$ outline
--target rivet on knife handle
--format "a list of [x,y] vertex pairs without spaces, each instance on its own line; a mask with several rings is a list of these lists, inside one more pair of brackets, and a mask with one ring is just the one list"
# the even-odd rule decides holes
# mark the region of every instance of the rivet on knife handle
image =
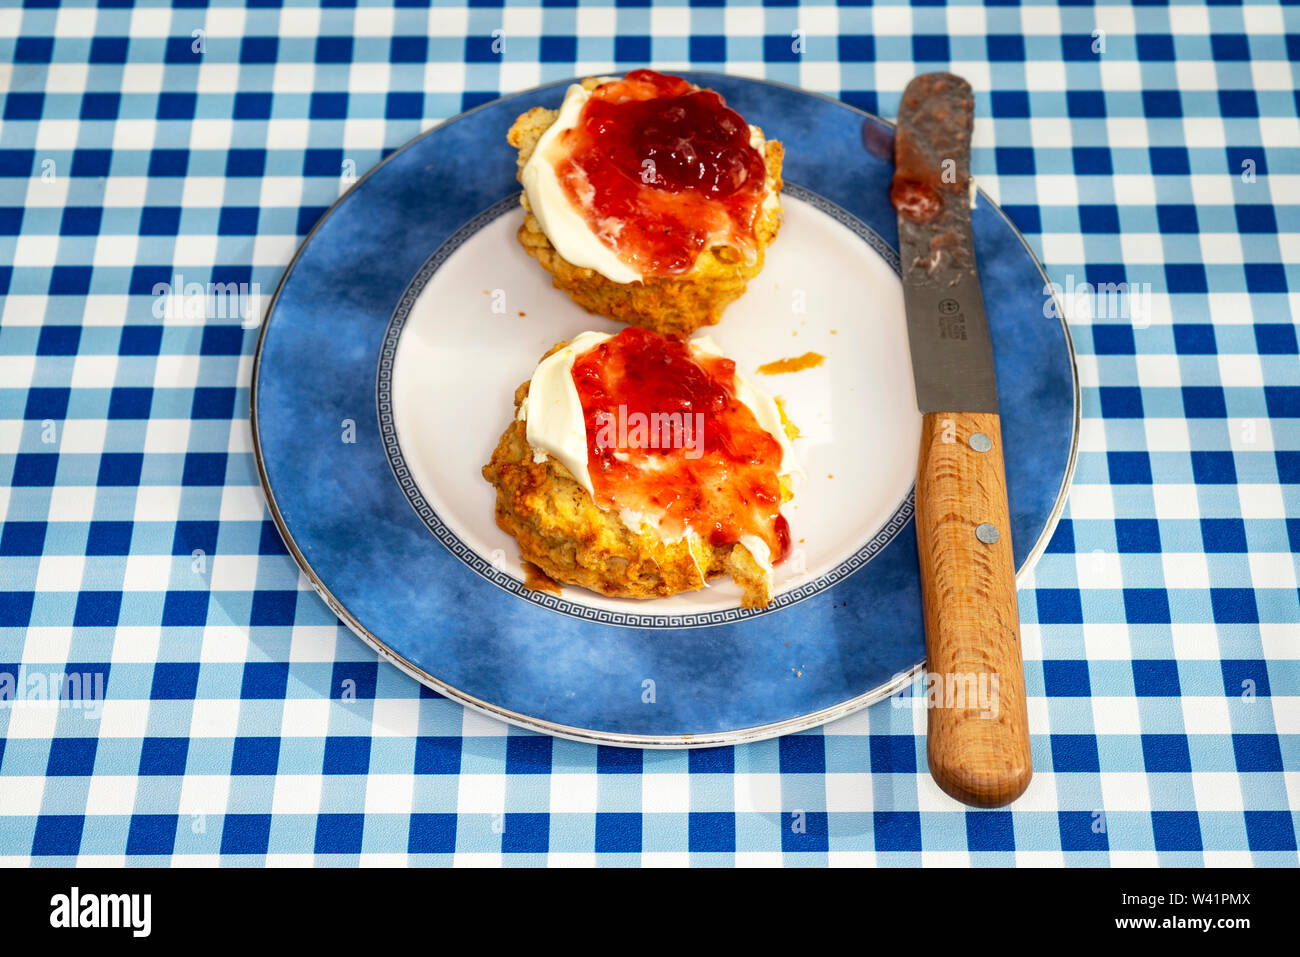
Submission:
[[1000,806],[1013,800],[1027,788],[1032,772],[1010,525],[992,346],[979,282],[970,222],[970,143],[973,126],[973,97],[969,83],[949,73],[930,73],[914,78],[903,95],[895,138],[895,168],[890,196],[898,212],[901,268],[917,399],[923,422],[916,495],[916,517],[930,687],[927,751],[932,777],[947,794],[974,806]]

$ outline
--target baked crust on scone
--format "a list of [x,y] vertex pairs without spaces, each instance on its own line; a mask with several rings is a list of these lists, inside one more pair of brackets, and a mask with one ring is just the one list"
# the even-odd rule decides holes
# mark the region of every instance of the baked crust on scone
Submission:
[[743,545],[715,547],[696,535],[688,535],[676,541],[665,541],[651,529],[630,530],[615,511],[598,508],[588,492],[561,463],[550,457],[538,462],[526,438],[526,423],[517,416],[530,388],[526,381],[515,392],[516,417],[505,431],[482,475],[498,491],[495,511],[497,526],[517,540],[522,558],[538,567],[550,578],[561,583],[581,586],[608,596],[644,599],[668,596],[704,587],[708,579],[728,572],[742,589],[744,607],[763,607],[773,599],[772,580]]
[[[650,277],[641,282],[617,283],[591,268],[578,267],[562,257],[550,242],[530,208],[526,194],[520,197],[526,214],[517,234],[520,244],[552,277],[553,284],[589,312],[663,333],[688,335],[701,326],[716,324],[727,306],[745,292],[748,282],[762,270],[765,251],[780,230],[782,215],[779,205],[762,210],[755,226],[755,260],[750,264],[733,246],[719,246],[703,249],[690,272],[677,276]],[[517,176],[521,174],[543,133],[557,120],[560,111],[538,107],[519,116],[507,134],[508,143],[518,150]],[[778,196],[782,188],[783,144],[766,140],[763,151],[770,189]],[[581,84],[591,90],[600,82],[590,77]]]

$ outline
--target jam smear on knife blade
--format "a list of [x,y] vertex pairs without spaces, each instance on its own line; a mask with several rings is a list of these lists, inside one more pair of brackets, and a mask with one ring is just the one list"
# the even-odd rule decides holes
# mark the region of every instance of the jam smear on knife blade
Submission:
[[913,264],[904,263],[905,271],[914,266],[930,272],[944,264],[960,270],[972,266],[956,223],[968,219],[970,182],[969,167],[971,100],[968,84],[951,74],[935,73],[918,78],[906,89],[894,142],[895,172],[891,182],[890,199],[901,219],[929,228],[929,255]]

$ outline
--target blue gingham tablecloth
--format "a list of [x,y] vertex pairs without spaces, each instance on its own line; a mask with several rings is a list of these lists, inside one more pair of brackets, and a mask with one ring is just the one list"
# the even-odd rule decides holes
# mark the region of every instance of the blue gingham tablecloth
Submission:
[[[303,5],[106,1],[96,7],[29,0],[0,10],[0,732],[0,859],[5,863],[465,863],[1296,864],[1300,774],[1300,360],[1293,316],[1300,284],[1300,125],[1297,120],[1300,7],[1268,4],[925,4],[502,2]],[[277,537],[256,478],[246,414],[256,319],[302,237],[353,178],[430,124],[497,95],[562,77],[646,66],[733,71],[797,84],[892,117],[904,84],[917,71],[951,67],[978,90],[974,173],[1028,236],[1069,305],[1084,402],[1079,466],[1065,519],[1020,594],[1036,777],[1011,809],[969,811],[940,794],[924,770],[924,711],[902,696],[810,734],[696,753],[613,750],[528,734],[467,711],[378,662],[313,593]],[[158,284],[248,283],[264,295],[251,324],[169,308]],[[1123,283],[1151,294],[1140,314],[1113,316],[1076,294],[1083,284]]]

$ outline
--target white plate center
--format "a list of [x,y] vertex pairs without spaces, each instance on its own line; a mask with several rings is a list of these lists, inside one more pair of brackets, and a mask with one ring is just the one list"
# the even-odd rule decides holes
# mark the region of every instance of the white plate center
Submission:
[[[809,593],[859,566],[904,503],[914,481],[920,431],[899,279],[887,261],[853,230],[809,202],[785,195],[785,222],[760,274],[716,326],[703,328],[756,386],[780,398],[802,435],[794,444],[808,477],[786,511],[792,533],[792,553],[776,570],[776,595]],[[513,417],[513,393],[552,345],[587,329],[615,333],[624,326],[584,312],[550,284],[550,278],[518,245],[515,236],[523,211],[511,210],[474,233],[440,265],[412,306],[398,341],[392,376],[393,416],[402,456],[422,494],[450,534],[500,572],[521,582],[525,579],[515,542],[494,524],[495,491],[479,473]],[[741,591],[727,579],[716,579],[708,589],[657,600],[612,599],[569,585],[562,590],[566,602],[596,610],[665,618],[739,610]],[[820,366],[795,373],[762,375],[759,365],[809,352],[827,357]]]

